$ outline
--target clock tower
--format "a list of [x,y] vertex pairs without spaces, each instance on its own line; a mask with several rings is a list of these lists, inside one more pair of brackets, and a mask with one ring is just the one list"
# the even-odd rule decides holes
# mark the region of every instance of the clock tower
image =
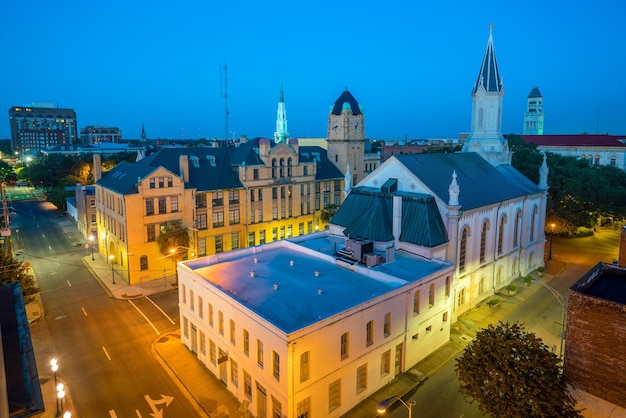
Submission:
[[345,175],[349,164],[352,179],[352,186],[358,183],[364,176],[365,137],[364,132],[364,117],[361,106],[347,89],[344,91],[330,108],[328,119],[328,134],[327,138],[328,148],[328,157],[341,172]]

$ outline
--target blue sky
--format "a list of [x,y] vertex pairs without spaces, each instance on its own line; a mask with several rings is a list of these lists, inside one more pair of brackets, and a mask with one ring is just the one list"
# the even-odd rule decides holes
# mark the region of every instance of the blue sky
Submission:
[[150,139],[224,137],[224,104],[222,96],[222,65],[228,63],[229,125],[229,135],[273,136],[280,83],[283,79],[290,137],[326,137],[328,108],[347,86],[364,109],[366,137],[376,139],[456,137],[470,128],[471,91],[489,35],[489,23],[494,23],[494,45],[505,88],[503,133],[521,133],[527,94],[537,85],[544,97],[545,134],[596,132],[626,135],[626,3],[622,1],[530,1],[521,2],[448,0],[438,1],[267,1],[142,1],[36,0],[28,2],[0,1],[0,112],[0,138],[9,138],[8,107],[36,102],[49,102],[76,109],[79,126],[102,125],[121,127],[125,139],[139,138],[142,122]]

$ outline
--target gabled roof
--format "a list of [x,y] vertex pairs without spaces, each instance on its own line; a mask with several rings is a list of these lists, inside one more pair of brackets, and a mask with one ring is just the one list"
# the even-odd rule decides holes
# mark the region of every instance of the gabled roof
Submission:
[[448,242],[447,233],[433,196],[421,194],[401,192],[394,192],[386,193],[378,189],[359,187],[352,190],[331,220],[332,224],[344,226],[344,235],[351,237],[360,237],[381,242],[387,242],[393,240],[393,196],[402,196],[402,211],[400,241],[406,242],[431,248]]
[[614,136],[606,134],[601,135],[591,134],[582,134],[578,135],[522,135],[521,137],[528,143],[534,143],[540,146],[561,146],[584,147],[607,147],[626,148],[626,144],[621,141],[626,141],[626,136]]
[[472,93],[475,94],[479,89],[482,85],[488,93],[500,93],[503,87],[502,82],[499,72],[493,42],[491,28],[487,46],[483,58],[479,73]]
[[528,96],[528,98],[542,98],[542,96],[540,92],[538,87],[533,87],[531,91]]
[[449,202],[449,188],[453,172],[457,172],[457,182],[460,188],[459,201],[462,210],[469,210],[523,196],[543,192],[536,185],[512,167],[506,164],[495,167],[485,160],[479,154],[468,152],[463,153],[441,154],[425,154],[393,156],[414,175],[443,202]]
[[344,107],[348,107],[351,111],[353,115],[357,115],[362,113],[359,105],[355,98],[352,95],[347,88],[339,97],[335,102],[332,109],[331,114],[340,115]]

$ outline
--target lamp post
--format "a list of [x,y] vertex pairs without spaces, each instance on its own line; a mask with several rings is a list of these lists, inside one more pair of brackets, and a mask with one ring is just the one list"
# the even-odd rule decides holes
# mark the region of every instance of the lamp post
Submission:
[[537,280],[532,281],[539,283],[549,291],[554,297],[561,306],[562,308],[561,333],[560,331],[560,344],[559,357],[562,361],[563,356],[564,340],[564,329],[566,317],[566,302],[563,296],[555,289],[551,286],[541,281]]
[[[64,383],[60,383],[56,386],[57,392],[57,406],[56,417],[60,417],[63,411],[63,399],[65,395],[64,387]],[[59,401],[60,399],[61,408],[59,409]]]
[[549,260],[552,259],[552,243],[554,234],[555,224],[556,223],[552,223],[550,224],[551,228],[550,238],[549,247],[549,254],[548,258]]
[[410,401],[407,403],[402,400],[399,396],[393,396],[382,401],[377,404],[376,408],[378,413],[384,413],[395,399],[399,400],[407,409],[408,411],[408,418],[411,418],[412,414],[412,407],[417,403],[414,401]]
[[58,364],[57,360],[54,358],[50,361],[51,368],[54,374],[54,378],[55,386],[56,388],[57,382],[57,372],[59,367]]
[[91,250],[91,258],[93,262],[94,260],[94,250],[93,252],[94,241],[95,237],[93,235],[89,235],[89,238]]
[[113,255],[109,255],[109,259],[111,267],[112,275],[112,284],[115,284],[115,276],[113,262],[114,257]]

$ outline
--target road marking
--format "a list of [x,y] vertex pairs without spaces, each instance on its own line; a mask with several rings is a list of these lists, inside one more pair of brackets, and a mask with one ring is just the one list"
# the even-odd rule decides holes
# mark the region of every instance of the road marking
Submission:
[[139,410],[135,410],[135,412],[138,418],[142,418],[142,416]]
[[52,251],[52,247],[50,246],[48,246],[49,250]]
[[164,312],[158,305],[147,296],[145,296],[145,300],[146,299],[152,303],[173,325],[175,325],[175,321]]
[[117,416],[114,410],[109,410],[109,414],[111,418],[117,418]]
[[72,286],[69,280],[66,280],[66,282],[67,282],[69,287],[73,287]]
[[82,308],[81,306],[81,308],[83,312],[84,316],[88,316],[86,311],[83,306]]
[[157,329],[142,311],[130,300],[129,301],[129,302],[142,316],[149,324],[157,334],[158,335],[160,335],[160,333]]
[[[46,235],[42,233],[42,237],[45,238],[47,238],[44,236]],[[38,225],[37,225],[38,227],[40,226]]]
[[103,345],[102,348],[105,354],[109,361],[111,360],[111,358],[108,353],[105,347]]

